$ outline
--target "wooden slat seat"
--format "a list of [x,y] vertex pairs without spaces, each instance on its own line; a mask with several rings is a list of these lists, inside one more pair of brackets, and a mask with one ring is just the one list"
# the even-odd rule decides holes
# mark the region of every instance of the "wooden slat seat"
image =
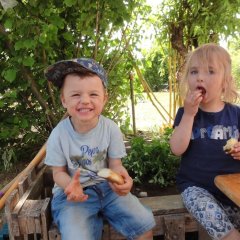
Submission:
[[[19,188],[14,190],[7,200],[5,207],[5,212],[9,228],[9,237],[11,240],[28,239],[32,239],[34,234],[34,239],[51,240],[61,240],[61,236],[57,227],[57,226],[52,223],[50,207],[51,196],[51,189],[53,185],[52,175],[48,167],[44,166],[42,169],[35,173],[31,173],[19,183]],[[183,205],[180,195],[169,195],[167,196],[161,196],[140,198],[140,201],[151,209],[154,215],[156,221],[156,225],[153,231],[154,236],[162,236],[163,234],[165,240],[171,240],[175,239],[180,240],[184,240],[187,232],[198,232],[198,240],[205,240],[210,239],[205,232],[187,211]],[[126,239],[118,233],[106,222],[104,225],[102,240],[121,240]]]
[[[153,236],[160,236],[164,235],[166,240],[184,240],[187,232],[198,232],[198,240],[206,240],[210,239],[206,233],[193,218],[187,211],[182,202],[180,195],[169,195],[165,196],[161,196],[141,198],[140,199],[141,202],[152,209],[156,221],[156,225],[153,231]],[[103,233],[102,240],[122,240],[126,239],[122,235],[118,233],[107,223],[105,223]],[[49,232],[49,240],[62,240],[58,229],[56,225],[51,225]]]

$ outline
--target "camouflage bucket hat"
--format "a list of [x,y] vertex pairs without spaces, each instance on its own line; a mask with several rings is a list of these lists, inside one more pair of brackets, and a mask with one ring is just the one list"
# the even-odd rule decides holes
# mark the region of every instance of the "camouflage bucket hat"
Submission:
[[45,69],[44,74],[48,81],[51,81],[56,87],[61,88],[64,78],[67,74],[81,72],[83,68],[88,70],[88,71],[97,75],[102,81],[105,88],[107,87],[107,76],[105,71],[102,66],[98,64],[95,60],[88,58],[79,58],[75,59],[59,61]]

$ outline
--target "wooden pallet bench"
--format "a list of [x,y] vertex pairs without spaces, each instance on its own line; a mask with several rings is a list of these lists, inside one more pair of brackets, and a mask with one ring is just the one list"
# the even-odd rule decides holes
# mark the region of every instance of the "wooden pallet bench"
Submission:
[[[34,169],[19,183],[19,187],[13,191],[7,200],[5,206],[5,213],[9,230],[9,236],[10,240],[30,239],[53,240],[61,240],[61,237],[57,228],[52,222],[50,209],[51,191],[53,185],[52,174],[46,166],[44,166],[39,170]],[[198,240],[205,240],[209,239],[206,233],[189,214],[183,205],[180,195],[170,195],[166,196],[161,196],[140,198],[140,201],[145,205],[151,208],[157,224],[153,231],[154,236],[164,236],[164,240],[184,240],[186,233],[193,232],[198,232]],[[122,235],[118,234],[107,222],[104,226],[102,240],[121,240],[125,239]]]
[[[140,201],[145,205],[151,208],[153,212],[156,221],[156,225],[153,230],[153,236],[164,236],[164,240],[184,240],[187,232],[198,232],[198,240],[206,240],[210,239],[204,229],[203,230],[200,226],[192,217],[187,211],[183,205],[180,195],[168,195],[166,196],[160,196],[152,197],[140,198]],[[105,224],[103,232],[102,240],[125,240],[125,238],[114,230],[109,224]],[[49,231],[49,240],[62,240],[58,229],[56,225],[52,225]]]

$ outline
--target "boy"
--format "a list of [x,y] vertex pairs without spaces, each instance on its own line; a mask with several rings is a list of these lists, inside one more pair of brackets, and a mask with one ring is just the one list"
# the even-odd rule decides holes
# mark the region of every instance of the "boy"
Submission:
[[[125,148],[120,130],[114,122],[101,115],[103,108],[107,101],[107,77],[103,68],[96,62],[92,59],[82,58],[57,62],[45,70],[45,74],[46,78],[59,88],[61,93],[61,101],[63,106],[67,110],[69,117],[60,122],[53,130],[47,142],[47,152],[45,163],[52,167],[55,184],[53,191],[52,210],[52,214],[55,222],[58,226],[63,240],[70,239],[98,240],[101,239],[103,224],[103,218],[107,220],[115,229],[129,239],[141,239],[148,240],[152,239],[152,229],[155,224],[152,212],[141,205],[137,198],[130,193],[133,182],[127,171],[123,166],[120,159],[126,155]],[[95,173],[106,166],[122,176],[124,180],[124,184],[120,185],[111,183],[100,177]]]

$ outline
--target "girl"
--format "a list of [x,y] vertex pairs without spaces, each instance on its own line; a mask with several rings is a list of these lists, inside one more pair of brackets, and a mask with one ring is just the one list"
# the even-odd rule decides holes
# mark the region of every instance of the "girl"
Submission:
[[189,212],[195,217],[213,239],[235,240],[240,239],[240,233],[236,230],[240,225],[240,208],[238,207],[222,193],[217,188],[214,184],[215,175],[240,172],[240,143],[238,142],[234,145],[234,149],[231,154],[227,154],[223,151],[223,147],[228,139],[233,138],[239,139],[240,117],[240,108],[230,102],[237,101],[238,95],[236,91],[231,73],[231,60],[227,51],[223,48],[215,44],[210,43],[200,46],[188,56],[180,86],[181,92],[184,98],[184,106],[178,110],[174,123],[174,131],[170,140],[170,145],[172,152],[176,155],[181,155],[181,163],[179,171],[177,175],[177,184],[181,193],[184,203]]

